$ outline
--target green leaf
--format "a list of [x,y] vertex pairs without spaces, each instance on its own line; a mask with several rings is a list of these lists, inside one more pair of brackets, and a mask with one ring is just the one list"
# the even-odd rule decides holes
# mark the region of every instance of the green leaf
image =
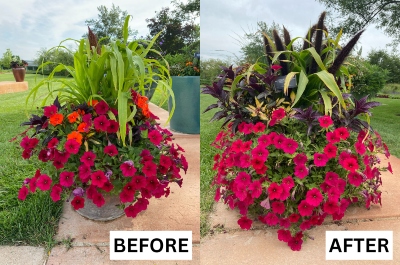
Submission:
[[320,93],[322,97],[324,103],[325,109],[325,115],[331,115],[332,113],[332,104],[331,100],[328,95],[326,91],[320,91]]
[[324,83],[329,90],[337,97],[339,102],[345,110],[346,107],[342,94],[335,80],[333,75],[325,70],[321,71],[316,73],[316,74]]
[[126,134],[127,113],[128,97],[128,92],[119,92],[118,99],[118,115],[120,127],[120,135],[122,142],[123,146],[126,146],[125,142]]
[[300,72],[299,81],[299,82],[297,90],[295,99],[293,104],[291,105],[293,106],[298,102],[303,94],[308,83],[308,79],[306,75],[303,71],[303,70]]
[[320,56],[316,51],[314,47],[310,47],[312,48],[305,49],[309,51],[315,60],[318,65],[322,70],[326,70],[326,68],[323,62],[322,61]]
[[125,19],[124,25],[123,28],[123,36],[124,42],[126,45],[127,41],[129,32],[129,20],[131,16],[129,14]]

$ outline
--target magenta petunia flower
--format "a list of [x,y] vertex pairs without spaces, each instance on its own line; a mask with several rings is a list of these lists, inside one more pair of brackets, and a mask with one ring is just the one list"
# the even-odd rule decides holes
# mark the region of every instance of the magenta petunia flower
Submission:
[[329,126],[333,124],[333,122],[330,116],[327,115],[320,117],[318,120],[320,124],[320,126],[324,128],[328,128]]
[[48,106],[44,107],[44,115],[49,118],[53,115],[57,113],[58,110],[56,106],[54,105],[50,105],[52,106]]
[[294,187],[294,182],[292,177],[290,176],[288,176],[282,179],[282,184],[280,185],[285,186],[289,189],[289,190]]
[[344,159],[342,164],[343,168],[344,168],[349,171],[354,172],[359,168],[359,166],[357,160],[351,157],[346,159]]
[[104,205],[105,204],[105,200],[102,194],[98,192],[99,193],[94,194],[94,196],[92,198],[94,204],[98,207],[100,207]]
[[65,146],[64,146],[67,152],[73,154],[77,154],[79,151],[80,145],[76,140],[72,139],[66,141]]
[[264,168],[265,167],[264,162],[266,162],[261,159],[261,158],[256,157],[251,160],[251,164],[255,170]]
[[327,183],[328,182],[324,182],[320,184],[320,187],[323,192],[327,193],[332,186]]
[[279,218],[276,216],[277,215],[271,212],[270,212],[265,215],[267,216],[264,216],[264,222],[270,226],[273,226],[278,224],[279,222]]
[[158,175],[157,174],[157,165],[151,161],[146,161],[143,166],[142,171],[147,177],[154,176]]
[[290,242],[288,241],[292,238],[291,235],[290,230],[282,229],[281,229],[277,231],[278,235],[278,240],[285,242]]
[[254,159],[255,157],[259,158],[265,162],[267,160],[269,153],[267,149],[265,147],[261,146],[257,146],[256,148],[252,149],[251,153]]
[[310,220],[305,220],[300,224],[299,228],[303,231],[307,230],[311,228],[312,224]]
[[20,189],[18,193],[18,199],[21,200],[25,200],[29,192],[28,188],[24,185],[20,188]]
[[319,206],[323,199],[323,197],[319,190],[317,188],[313,188],[307,192],[306,197],[306,202],[310,205],[315,207]]
[[37,186],[40,190],[45,191],[49,190],[51,186],[52,182],[51,178],[48,176],[44,174],[42,175],[40,175],[36,183]]
[[249,187],[250,188],[248,188],[251,193],[251,197],[254,198],[259,198],[262,193],[262,187],[260,181],[256,180],[257,181],[252,182]]
[[248,140],[250,141],[243,142],[243,144],[241,148],[241,152],[246,152],[250,150],[251,149],[252,141],[253,140]]
[[129,217],[135,218],[139,212],[140,212],[138,208],[132,205],[129,206],[124,209],[124,211],[126,216]]
[[118,151],[116,147],[116,146],[111,144],[111,145],[106,146],[104,149],[104,153],[112,157],[113,156],[114,156],[118,155]]
[[156,130],[151,130],[150,132],[149,130],[148,136],[149,140],[155,145],[156,145],[156,146],[160,144],[163,139],[163,138],[160,132]]
[[146,189],[150,192],[154,191],[157,187],[159,185],[159,181],[156,176],[151,176],[146,179]]
[[324,202],[323,208],[324,212],[330,214],[334,214],[339,210],[338,203],[335,201],[328,200],[325,204]]
[[276,119],[277,121],[282,120],[285,116],[286,114],[284,108],[279,108],[275,110],[272,113],[272,119]]
[[94,163],[96,158],[96,154],[91,151],[88,151],[86,152],[81,156],[80,161],[81,162],[87,166],[92,167],[90,166],[94,166]]
[[311,216],[314,209],[315,208],[306,201],[307,200],[302,200],[298,206],[298,210],[300,215],[304,217],[305,216]]
[[172,161],[171,160],[168,156],[162,155],[160,156],[160,160],[159,164],[167,168],[168,168],[172,165]]
[[325,146],[324,150],[324,154],[329,158],[335,158],[337,154],[337,147],[331,143],[329,143]]
[[134,200],[134,196],[135,196],[134,192],[130,192],[125,189],[123,189],[119,195],[120,199],[121,202],[124,203],[128,203],[133,201]]
[[264,134],[260,136],[257,141],[260,146],[267,147],[272,144],[272,140],[271,142],[269,135]]
[[299,251],[301,250],[302,242],[303,244],[302,236],[297,236],[293,237],[289,240],[288,245],[293,251]]
[[302,179],[304,179],[309,173],[309,172],[308,168],[304,165],[300,164],[301,165],[296,165],[294,169],[294,175],[299,178]]
[[136,175],[132,178],[131,184],[132,183],[134,185],[134,189],[138,190],[142,188],[146,187],[146,178],[144,176]]
[[317,153],[315,153],[314,156],[314,163],[317,167],[321,167],[325,166],[329,159],[325,154]]
[[277,183],[273,182],[268,188],[269,199],[271,200],[276,199],[280,199],[280,197],[283,191],[283,188],[279,185]]
[[289,228],[291,225],[290,220],[289,222],[288,218],[281,218],[279,221],[279,226],[285,228]]
[[346,183],[347,184],[345,180],[341,178],[338,178],[337,182],[336,187],[338,190],[340,194],[344,193],[346,187]]
[[248,218],[246,217],[248,216],[243,216],[238,220],[237,224],[238,223],[241,228],[241,229],[248,230],[251,228],[252,224],[252,220]]
[[242,140],[241,139],[237,139],[239,140],[234,141],[231,146],[231,150],[236,153],[237,153],[241,152],[243,144]]
[[88,127],[92,126],[92,121],[93,123],[92,119],[92,115],[89,113],[84,115],[83,114],[82,121],[84,122],[88,125],[86,126],[90,126]]
[[107,181],[106,184],[105,182],[101,188],[103,190],[107,192],[109,192],[114,189],[114,187],[110,181]]
[[28,136],[26,136],[21,140],[20,145],[24,150],[29,149],[29,145],[30,139]]
[[273,142],[275,146],[277,149],[281,149],[283,148],[283,144],[286,140],[286,138],[283,134],[279,134],[275,137],[274,138]]
[[266,128],[265,124],[261,122],[257,122],[253,127],[253,131],[254,133],[258,133],[263,132]]
[[273,203],[272,201],[271,208],[272,206],[272,211],[277,214],[283,214],[285,211],[285,206],[283,202],[279,201],[274,201]]
[[103,131],[106,132],[109,125],[110,124],[109,121],[105,115],[101,115],[94,119],[94,125],[95,129],[99,131]]
[[92,185],[96,186],[100,188],[108,181],[103,171],[99,170],[97,170],[91,174]]
[[356,187],[360,186],[360,185],[363,181],[363,177],[359,174],[355,172],[350,172],[347,177],[350,184],[351,184]]
[[348,131],[345,127],[342,127],[338,128],[334,130],[334,134],[338,137],[343,140],[346,140],[350,135]]
[[81,164],[78,169],[79,171],[78,175],[82,182],[85,183],[90,179],[91,171],[90,166],[89,166],[85,164]]
[[331,187],[328,191],[327,193],[328,195],[329,200],[332,201],[338,201],[340,197],[341,194],[339,190],[335,187]]
[[339,175],[337,173],[329,171],[329,172],[326,173],[325,178],[325,182],[331,186],[336,186],[339,178]]
[[107,133],[111,134],[114,133],[118,132],[119,127],[119,123],[118,122],[113,120],[109,120],[109,125],[107,129]]
[[134,166],[133,161],[129,160],[130,161],[126,161],[120,165],[120,168],[122,172],[123,176],[128,177],[133,177],[137,170]]
[[73,200],[72,199],[71,204],[75,210],[77,210],[83,208],[84,208],[84,198],[80,196],[75,196]]
[[54,150],[54,161],[56,161],[56,160],[64,164],[67,163],[68,160],[70,156],[70,153],[68,152],[59,152],[58,150]]
[[300,215],[295,213],[292,213],[288,218],[291,223],[297,223],[300,218]]
[[59,140],[55,137],[53,138],[48,142],[47,147],[50,148],[56,148],[59,142]]
[[241,131],[243,133],[246,135],[251,134],[253,130],[253,124],[249,123],[245,123]]
[[248,168],[251,164],[251,159],[250,155],[244,154],[243,153],[240,157],[240,167],[243,168]]
[[327,131],[326,138],[328,142],[333,144],[334,143],[340,142],[340,137],[338,136],[333,132],[328,132]]
[[355,146],[356,152],[361,155],[364,155],[365,151],[366,153],[366,148],[364,144],[361,142],[356,142],[354,146]]
[[232,189],[237,198],[241,201],[244,201],[247,197],[248,193],[247,190],[247,186],[241,183],[234,183],[234,187]]
[[298,144],[295,140],[288,138],[287,138],[283,141],[282,146],[282,150],[286,153],[290,154],[294,154],[297,148],[298,148]]
[[74,182],[74,173],[72,172],[65,171],[60,173],[60,184],[65,187],[71,187]]
[[393,174],[393,170],[392,169],[391,164],[392,163],[388,162],[388,167],[387,168],[390,173]]
[[99,102],[94,106],[95,112],[99,115],[103,115],[107,113],[109,109],[109,107],[107,103],[103,100]]
[[303,153],[300,153],[296,155],[293,159],[293,161],[295,165],[304,165],[308,160],[307,155]]
[[57,184],[53,186],[51,190],[50,195],[51,199],[55,202],[59,201],[61,197],[62,187],[58,184]]
[[290,195],[290,191],[289,193],[290,189],[287,186],[283,185],[281,185],[282,189],[282,191],[281,195],[279,199],[282,201],[285,201]]

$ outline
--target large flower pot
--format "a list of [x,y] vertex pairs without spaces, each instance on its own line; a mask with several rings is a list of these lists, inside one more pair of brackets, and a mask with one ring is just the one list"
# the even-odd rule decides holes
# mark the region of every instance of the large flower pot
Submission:
[[19,67],[17,68],[12,68],[12,70],[14,77],[15,78],[16,82],[22,82],[24,81],[25,73],[26,71],[24,67]]
[[112,196],[108,196],[104,195],[105,203],[102,207],[98,207],[89,199],[85,197],[84,208],[78,209],[77,212],[81,215],[89,219],[97,221],[110,221],[118,218],[124,215],[124,210],[118,207],[119,204],[121,204],[120,199],[118,195]]
[[[175,110],[173,115],[170,121],[170,129],[176,132],[191,134],[200,134],[200,76],[172,76],[172,89],[174,94],[175,100]],[[171,111],[172,105],[172,101],[170,97],[169,102],[169,111]]]

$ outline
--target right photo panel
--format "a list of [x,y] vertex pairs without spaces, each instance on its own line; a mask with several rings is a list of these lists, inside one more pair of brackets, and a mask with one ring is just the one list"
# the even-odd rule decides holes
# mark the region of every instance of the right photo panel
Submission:
[[378,1],[356,0],[255,1],[201,0],[201,27],[200,46],[201,56],[200,135],[201,145],[200,186],[201,190],[200,249],[201,264],[400,264],[400,180],[400,147],[396,136],[400,128],[400,56],[396,49],[400,42],[399,3],[391,1]]

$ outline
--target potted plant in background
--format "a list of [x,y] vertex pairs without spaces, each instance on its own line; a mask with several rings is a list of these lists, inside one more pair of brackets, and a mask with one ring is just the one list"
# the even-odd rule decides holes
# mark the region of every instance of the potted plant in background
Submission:
[[[243,72],[241,68],[225,68],[223,77],[211,86],[204,87],[202,93],[209,94],[217,99],[217,103],[208,107],[205,111],[220,107],[211,120],[224,119],[223,128],[216,137],[212,145],[220,151],[214,156],[216,174],[212,183],[217,187],[215,197],[216,202],[221,199],[232,209],[238,209],[241,216],[238,220],[238,225],[243,229],[250,229],[254,220],[258,220],[271,227],[278,227],[278,240],[286,242],[293,251],[300,251],[303,240],[307,240],[307,230],[322,223],[329,216],[334,220],[341,220],[350,204],[363,205],[368,209],[372,203],[381,205],[381,193],[378,189],[382,183],[379,170],[386,169],[392,172],[391,165],[381,166],[377,153],[383,153],[389,158],[389,151],[379,134],[369,126],[370,109],[381,104],[377,102],[367,102],[367,96],[358,100],[352,97],[345,83],[351,83],[351,77],[343,63],[356,43],[362,32],[358,33],[338,52],[340,38],[330,39],[324,24],[325,13],[322,13],[318,23],[311,28],[304,40],[304,49],[300,51],[291,50],[293,42],[285,29],[283,42],[275,29],[273,36],[275,44],[268,35],[264,35],[267,56],[270,66],[259,63],[252,65]],[[282,89],[276,89],[277,76],[285,76]],[[292,78],[296,78],[296,85],[291,87]]]
[[[166,55],[165,57],[169,64],[169,67],[172,78],[172,87],[175,97],[175,110],[170,122],[170,127],[173,131],[191,134],[200,134],[200,55],[196,49],[191,49],[187,47],[181,50],[183,52],[173,55]],[[169,110],[172,112],[173,100],[172,97],[169,101]]]
[[20,59],[19,56],[13,56],[10,66],[12,70],[16,82],[23,82],[24,80],[25,75],[26,71],[26,66],[28,66],[28,63],[25,61]]
[[[144,95],[146,85],[156,81],[159,89],[170,91],[170,79],[169,72],[160,61],[146,58],[149,51],[158,52],[152,48],[157,36],[144,45],[136,41],[127,42],[129,15],[125,20],[123,40],[117,40],[100,47],[94,34],[89,30],[88,38],[78,41],[79,47],[74,53],[74,67],[59,64],[49,76],[32,89],[27,99],[31,97],[35,99],[38,89],[45,84],[49,84],[49,94],[44,101],[53,94],[59,95],[53,104],[44,107],[39,115],[32,115],[31,120],[22,124],[31,126],[22,135],[21,147],[23,148],[22,157],[28,159],[34,156],[43,162],[34,175],[25,180],[19,192],[18,199],[25,200],[28,194],[39,190],[47,192],[54,202],[67,197],[74,209],[84,216],[96,220],[108,220],[116,218],[123,214],[129,217],[136,217],[138,213],[147,209],[151,197],[169,196],[169,184],[174,182],[181,186],[182,180],[181,172],[187,170],[187,162],[182,153],[183,149],[171,142],[172,133],[160,127],[148,106],[148,100]],[[60,70],[67,70],[74,79],[57,78],[53,75]],[[62,83],[61,88],[52,88],[52,83]],[[26,134],[31,130],[35,131],[30,137]]]

